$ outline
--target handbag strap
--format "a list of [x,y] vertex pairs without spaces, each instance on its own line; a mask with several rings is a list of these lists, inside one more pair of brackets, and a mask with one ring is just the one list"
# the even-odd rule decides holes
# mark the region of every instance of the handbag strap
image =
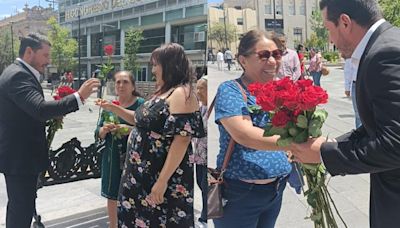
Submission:
[[[221,170],[221,173],[219,179],[222,180],[223,175],[226,170],[227,167],[229,162],[234,148],[235,142],[233,138],[231,136],[225,155],[223,163]],[[246,104],[247,104],[247,96],[244,89],[243,88],[236,80],[233,80],[233,81],[239,88],[241,90],[242,96]],[[213,109],[214,108],[216,97],[214,97],[214,98],[207,113],[207,120]]]

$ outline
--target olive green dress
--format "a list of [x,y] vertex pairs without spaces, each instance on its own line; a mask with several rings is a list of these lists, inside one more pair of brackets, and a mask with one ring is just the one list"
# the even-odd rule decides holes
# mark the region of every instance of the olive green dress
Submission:
[[[101,166],[101,195],[108,199],[117,200],[121,176],[122,172],[121,165],[121,161],[124,162],[127,147],[127,143],[128,135],[124,136],[120,139],[114,138],[109,132],[105,138],[105,148],[101,156],[102,157]],[[144,98],[138,98],[136,102],[132,105],[126,108],[135,111],[140,105],[144,103]],[[97,127],[95,136],[98,137],[98,133],[101,126],[102,127],[105,119],[101,118]],[[128,124],[127,122],[120,118],[119,119],[120,124]]]

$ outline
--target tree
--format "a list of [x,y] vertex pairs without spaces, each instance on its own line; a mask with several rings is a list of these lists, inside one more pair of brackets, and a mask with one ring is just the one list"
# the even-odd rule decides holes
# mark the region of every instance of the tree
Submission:
[[124,69],[130,71],[134,73],[136,73],[137,69],[139,68],[137,62],[137,53],[139,49],[141,41],[143,40],[143,31],[138,29],[131,28],[126,32],[125,39],[125,54],[123,58],[124,65]]
[[383,13],[385,19],[395,26],[400,26],[400,1],[398,0],[380,0],[378,1],[382,9]]
[[[10,26],[8,29],[2,30],[0,32],[0,74],[2,73],[4,69],[14,61],[11,48],[12,47],[11,36],[11,31]],[[19,56],[17,55],[19,48],[19,44],[18,40],[14,35],[14,57],[15,57]]]
[[328,32],[324,26],[321,11],[317,10],[314,10],[312,14],[310,21],[312,30],[315,35],[314,37],[312,33],[310,40],[306,40],[308,41],[305,43],[312,44],[312,46],[307,45],[309,46],[307,47],[315,47],[324,50],[328,49],[327,48],[329,43],[328,36]]
[[[209,27],[209,31],[208,32],[210,41],[211,40],[212,40],[216,41],[219,47],[225,47],[227,42],[229,48],[230,43],[234,42],[236,39],[236,28],[234,25],[230,24],[226,24],[226,38],[225,36],[225,27],[223,23],[217,23],[212,26]],[[226,43],[225,42],[225,37],[226,39]]]
[[52,45],[51,51],[51,55],[52,65],[56,65],[58,74],[59,76],[62,72],[71,71],[77,65],[77,61],[74,57],[78,49],[78,44],[76,39],[70,38],[68,29],[60,26],[57,21],[55,17],[51,17],[47,22],[50,26],[50,29],[48,33],[48,38]]

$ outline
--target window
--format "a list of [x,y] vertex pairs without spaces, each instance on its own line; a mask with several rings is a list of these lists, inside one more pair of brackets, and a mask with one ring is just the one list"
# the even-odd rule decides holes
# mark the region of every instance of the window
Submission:
[[266,0],[265,9],[265,14],[272,14],[272,7],[271,0]]
[[136,75],[136,81],[147,81],[147,67],[145,66],[143,66],[139,68]]
[[296,14],[295,9],[295,4],[294,0],[289,0],[288,3],[288,11],[289,15],[294,15]]
[[194,42],[204,42],[205,40],[205,32],[203,31],[201,32],[194,32]]
[[173,26],[171,30],[171,42],[175,42],[181,44],[185,49],[186,50],[204,50],[205,48],[206,41],[204,28],[204,24],[200,23],[201,24],[193,24],[178,26]]
[[243,18],[237,18],[237,25],[243,25]]
[[301,15],[305,15],[306,13],[306,7],[305,3],[306,5],[305,1],[307,0],[300,0],[299,9],[299,14]]
[[165,29],[163,28],[158,28],[160,29],[155,29],[147,30],[143,31],[143,40],[141,41],[138,53],[150,53],[156,48],[160,46],[160,44],[166,43],[165,42]]
[[282,16],[283,12],[283,9],[282,0],[276,0],[275,5],[276,3],[275,8],[276,14],[281,14]]
[[303,43],[302,28],[293,28],[293,32],[294,38],[295,43]]

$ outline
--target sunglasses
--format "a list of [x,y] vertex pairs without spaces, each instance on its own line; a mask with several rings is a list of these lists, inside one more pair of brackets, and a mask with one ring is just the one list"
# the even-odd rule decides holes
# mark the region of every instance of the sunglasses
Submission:
[[276,60],[280,60],[281,59],[283,54],[282,50],[278,49],[272,51],[264,50],[258,52],[254,52],[254,54],[257,54],[260,60],[268,60],[271,56],[275,58]]

